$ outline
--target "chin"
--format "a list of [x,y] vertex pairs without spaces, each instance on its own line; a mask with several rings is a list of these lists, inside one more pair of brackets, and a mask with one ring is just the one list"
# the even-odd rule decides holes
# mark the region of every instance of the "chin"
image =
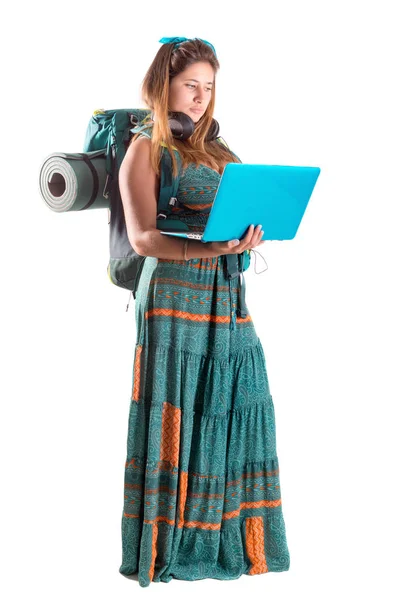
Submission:
[[189,110],[187,114],[188,114],[193,121],[194,122],[196,123],[203,117],[204,113],[198,114],[195,113],[190,110]]

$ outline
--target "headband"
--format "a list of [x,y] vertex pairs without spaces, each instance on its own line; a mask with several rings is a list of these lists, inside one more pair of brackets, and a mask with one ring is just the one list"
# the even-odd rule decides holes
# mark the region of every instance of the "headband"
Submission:
[[[178,47],[182,42],[187,41],[193,41],[189,38],[181,37],[164,37],[159,40],[160,43],[165,44],[170,43],[174,43],[174,48]],[[209,42],[203,39],[199,38],[197,39],[199,39],[203,42],[211,47],[216,57],[217,57],[215,49],[213,45]]]

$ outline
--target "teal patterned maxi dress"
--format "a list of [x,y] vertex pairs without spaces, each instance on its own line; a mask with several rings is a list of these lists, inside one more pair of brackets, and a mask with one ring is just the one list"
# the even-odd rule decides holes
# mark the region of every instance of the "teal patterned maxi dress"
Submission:
[[[224,275],[223,256],[184,261],[146,257],[135,302],[136,338],[128,428],[122,524],[122,563],[118,571],[125,575],[136,575],[140,586],[145,587],[152,582],[168,582],[173,578],[185,580],[212,578],[225,580],[238,578],[243,574],[251,575],[288,570],[290,563],[283,515],[276,443],[274,406],[270,392],[263,349],[249,312],[246,318],[236,317],[232,327],[232,314],[238,302],[237,279],[227,280]],[[193,230],[204,228],[221,175],[207,166],[191,164],[181,176],[177,198],[184,203],[176,217],[185,220]]]

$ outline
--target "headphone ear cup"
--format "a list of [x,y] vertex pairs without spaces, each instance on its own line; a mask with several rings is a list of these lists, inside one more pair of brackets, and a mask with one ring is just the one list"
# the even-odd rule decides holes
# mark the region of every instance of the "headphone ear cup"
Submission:
[[219,135],[219,130],[220,130],[218,122],[214,119],[213,119],[206,137],[206,141],[212,141],[216,139]]
[[186,140],[193,134],[195,126],[193,120],[189,116],[184,113],[180,112],[170,112],[169,114],[168,121],[173,137],[180,140]]
[[[168,121],[173,137],[180,140],[185,141],[193,134],[195,127],[194,121],[186,114],[182,112],[170,112],[169,114]],[[206,138],[207,142],[215,140],[219,135],[219,130],[220,130],[218,122],[213,118],[208,132]]]

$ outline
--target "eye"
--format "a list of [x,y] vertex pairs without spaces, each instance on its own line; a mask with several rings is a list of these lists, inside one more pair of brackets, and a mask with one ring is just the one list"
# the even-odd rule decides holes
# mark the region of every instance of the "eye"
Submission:
[[[194,88],[195,86],[196,85],[190,84],[185,84],[189,87]],[[208,91],[210,91],[213,89],[211,88],[207,88]]]

